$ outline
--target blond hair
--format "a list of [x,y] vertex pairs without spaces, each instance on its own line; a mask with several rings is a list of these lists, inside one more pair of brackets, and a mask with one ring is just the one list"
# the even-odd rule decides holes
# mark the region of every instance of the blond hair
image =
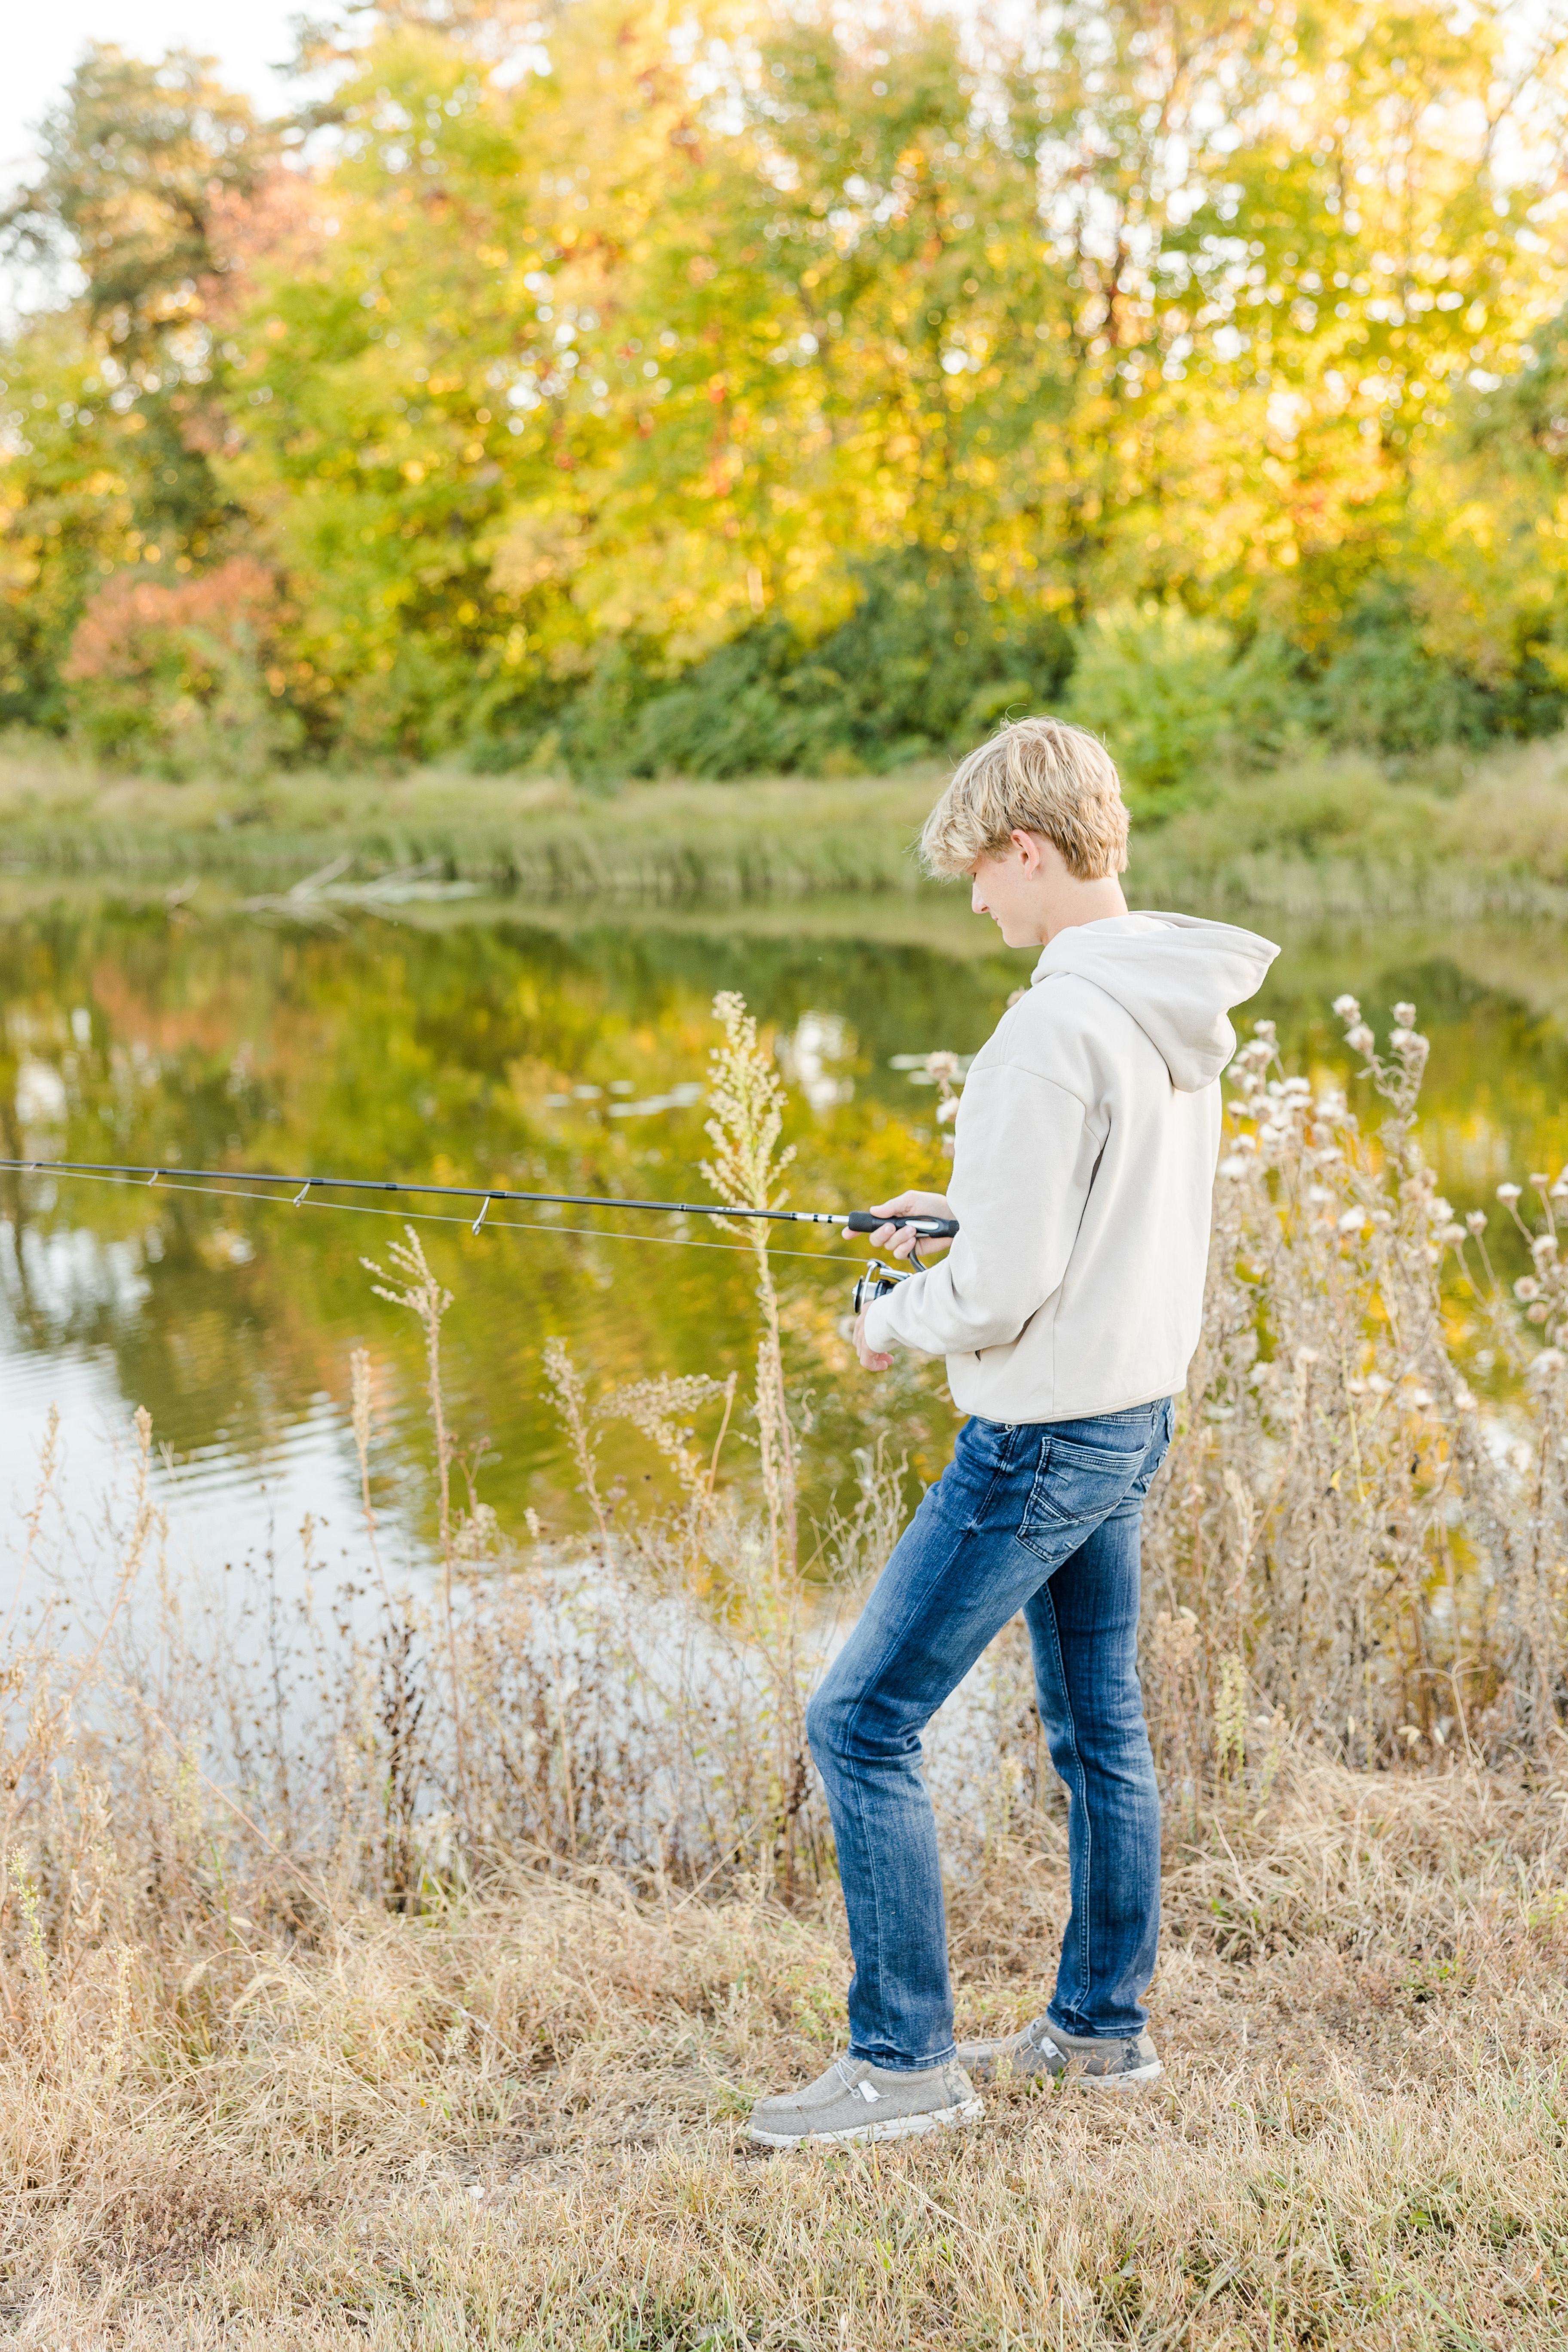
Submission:
[[921,859],[932,875],[949,877],[965,872],[981,857],[1004,851],[1014,829],[1042,835],[1058,850],[1070,874],[1089,881],[1126,870],[1129,820],[1116,768],[1099,739],[1082,728],[1049,717],[1025,719],[1006,725],[961,762],[923,826],[920,845]]

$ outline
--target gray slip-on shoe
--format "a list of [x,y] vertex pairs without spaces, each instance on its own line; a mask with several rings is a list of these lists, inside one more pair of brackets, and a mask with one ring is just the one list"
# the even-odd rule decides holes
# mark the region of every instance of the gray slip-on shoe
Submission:
[[1080,2037],[1068,2035],[1041,2016],[1013,2035],[999,2040],[960,2042],[957,2060],[974,2082],[1066,2080],[1077,2087],[1126,2090],[1154,2081],[1163,2073],[1150,2032],[1121,2038]]
[[846,2054],[805,2089],[759,2102],[750,2119],[750,2137],[769,2147],[790,2147],[813,2140],[832,2144],[878,2142],[972,2123],[981,2118],[984,2109],[963,2068],[953,2060],[919,2072],[889,2071]]

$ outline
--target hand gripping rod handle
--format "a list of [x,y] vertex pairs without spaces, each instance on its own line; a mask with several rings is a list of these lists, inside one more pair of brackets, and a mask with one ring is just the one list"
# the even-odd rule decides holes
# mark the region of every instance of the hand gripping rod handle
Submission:
[[903,1228],[912,1227],[922,1238],[952,1238],[960,1231],[958,1220],[898,1213],[883,1214],[867,1211],[850,1213],[843,1221],[847,1232],[858,1234],[870,1234],[889,1223]]

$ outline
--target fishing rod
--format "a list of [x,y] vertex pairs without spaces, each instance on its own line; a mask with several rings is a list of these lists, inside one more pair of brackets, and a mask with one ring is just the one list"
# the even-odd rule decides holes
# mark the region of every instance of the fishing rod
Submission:
[[[957,1221],[925,1215],[882,1215],[870,1211],[821,1212],[558,1193],[490,1186],[458,1186],[412,1181],[279,1174],[247,1171],[30,1160],[0,1160],[0,1171],[61,1175],[116,1176],[144,1179],[150,1186],[163,1180],[238,1182],[295,1189],[295,1206],[318,1189],[479,1200],[486,1204],[507,1202],[581,1206],[673,1214],[836,1225],[854,1234],[869,1234],[889,1223],[915,1230],[921,1238],[952,1238],[959,1230]],[[472,1228],[479,1232],[486,1217],[483,1207]]]
[[[960,1230],[956,1220],[923,1214],[882,1215],[871,1211],[825,1212],[558,1193],[506,1187],[458,1186],[396,1180],[367,1180],[161,1165],[0,1159],[0,1171],[142,1181],[151,1187],[167,1178],[175,1188],[212,1183],[261,1186],[293,1192],[292,1206],[306,1204],[313,1192],[348,1192],[479,1201],[482,1204],[469,1229],[479,1234],[493,1204],[515,1202],[837,1226],[850,1234],[868,1234],[892,1223],[902,1233],[912,1227],[918,1240],[910,1258],[920,1271],[918,1239],[950,1239]],[[889,1268],[872,1265],[855,1286],[856,1312],[905,1277]],[[267,1198],[265,1192],[230,1197]]]

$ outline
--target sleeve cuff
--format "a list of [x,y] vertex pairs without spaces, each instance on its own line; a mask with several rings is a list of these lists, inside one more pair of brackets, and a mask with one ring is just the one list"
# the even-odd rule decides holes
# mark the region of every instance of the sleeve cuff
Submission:
[[887,1294],[872,1302],[867,1310],[864,1335],[866,1344],[875,1353],[889,1353],[899,1344],[890,1332],[884,1333],[881,1326],[886,1310],[890,1307],[892,1294]]

